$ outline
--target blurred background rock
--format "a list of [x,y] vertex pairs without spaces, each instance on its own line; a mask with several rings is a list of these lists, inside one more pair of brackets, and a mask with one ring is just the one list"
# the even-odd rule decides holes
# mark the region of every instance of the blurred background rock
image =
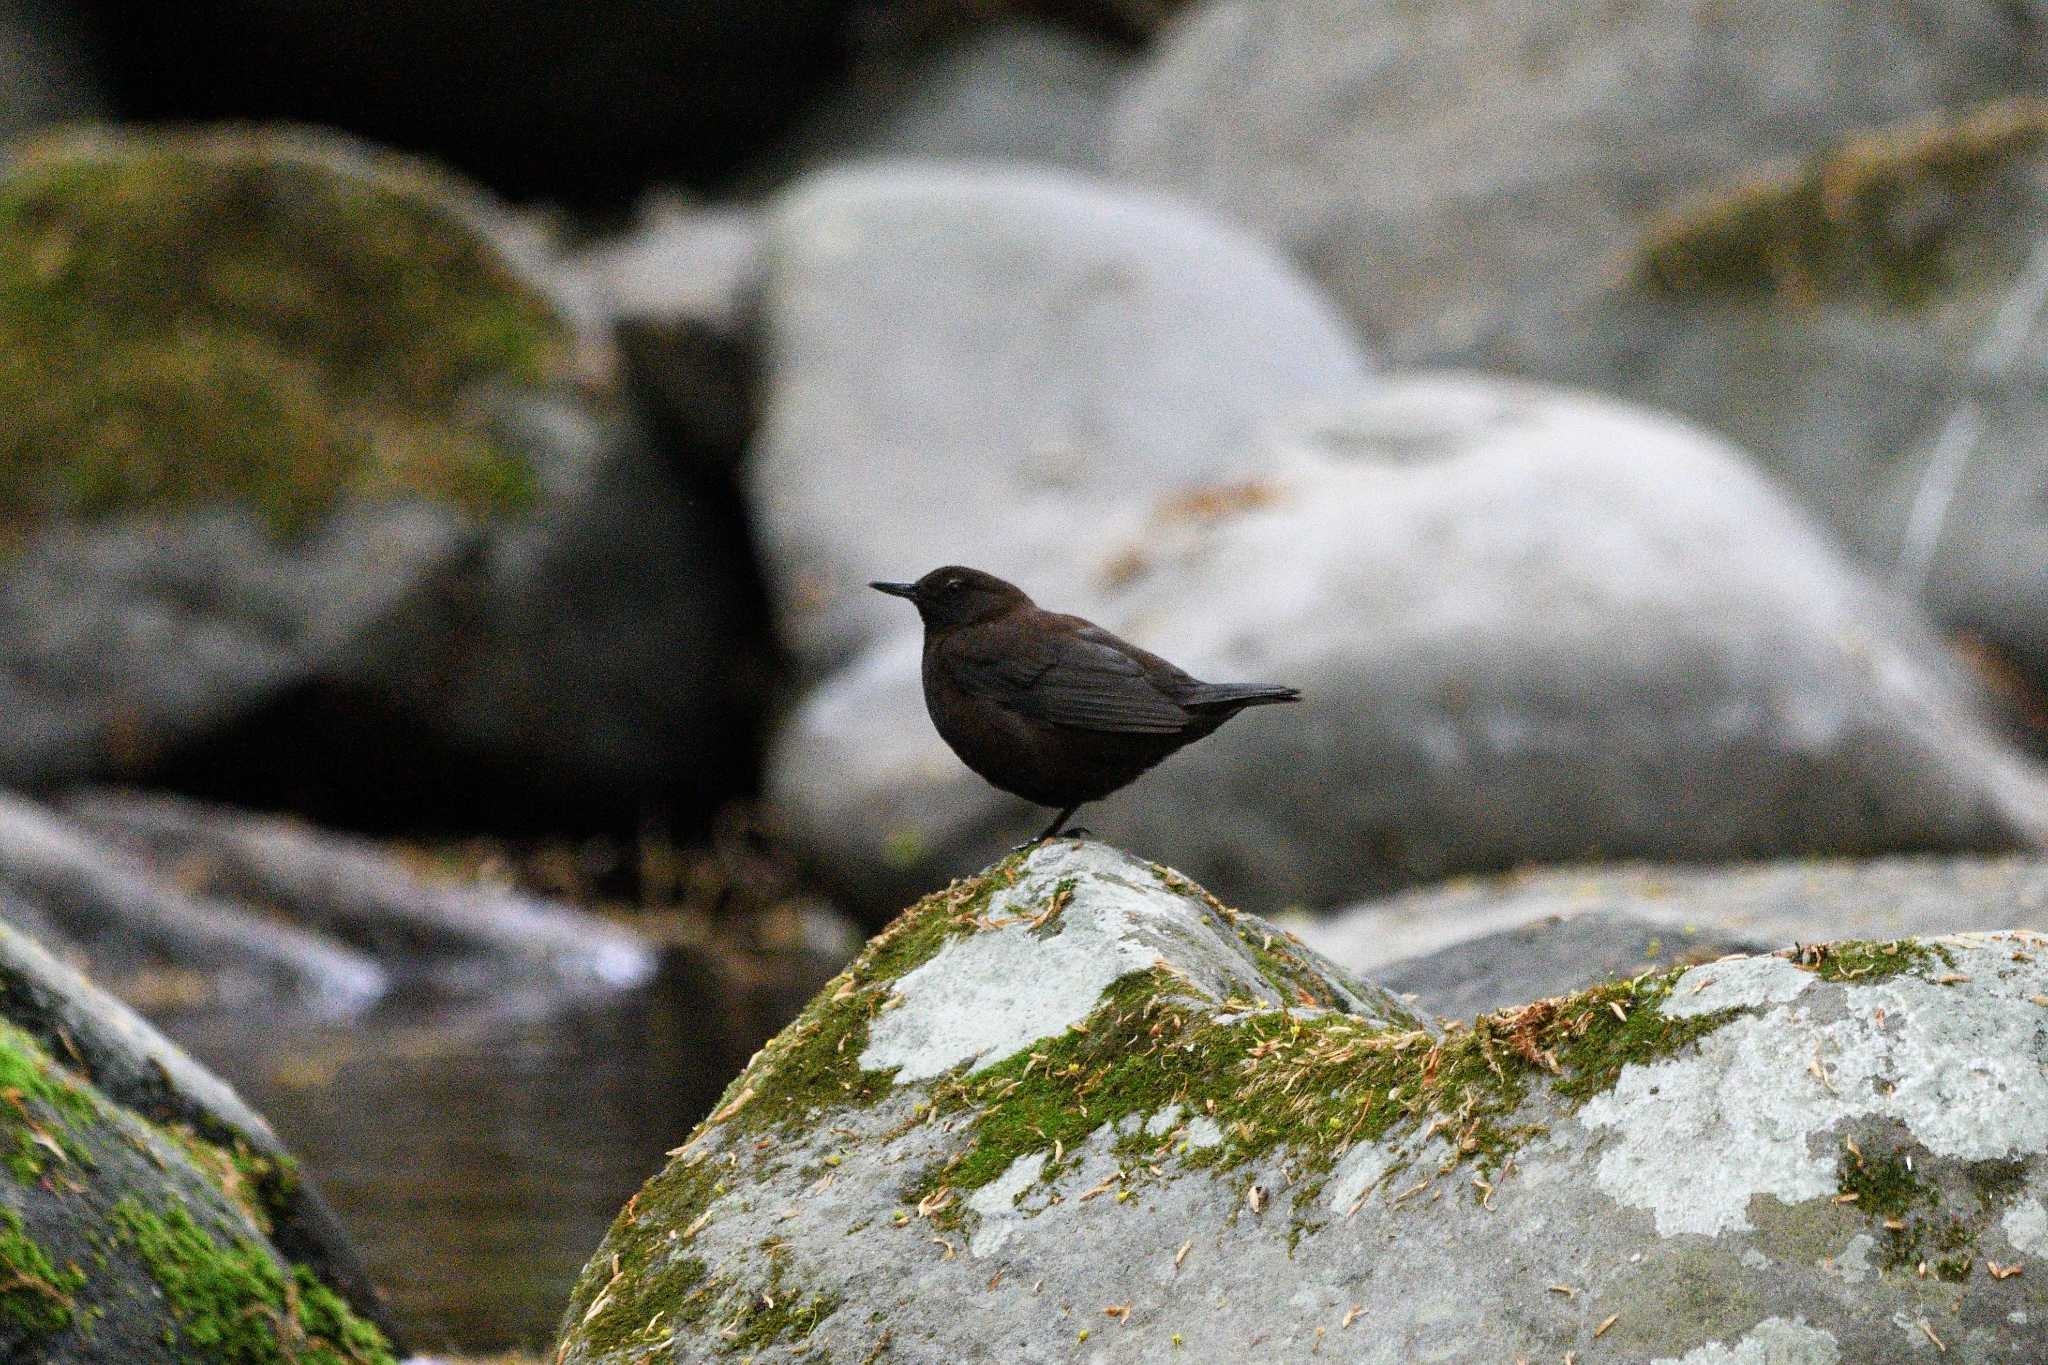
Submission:
[[1332,954],[1454,1013],[1692,952],[2029,921],[2048,816],[2048,11],[2037,5],[1530,4],[1525,0],[813,0],[767,7],[656,0],[591,4],[11,1],[0,6],[0,914],[137,1006],[243,1090],[322,1183],[416,1347],[540,1347],[610,1216],[760,1043],[906,899],[984,863],[1042,819],[966,775],[931,733],[916,692],[916,633],[863,585],[967,560],[1208,673],[1299,683],[1306,705],[1235,727],[1087,817],[1106,838],[1189,871],[1234,905],[1329,920]]

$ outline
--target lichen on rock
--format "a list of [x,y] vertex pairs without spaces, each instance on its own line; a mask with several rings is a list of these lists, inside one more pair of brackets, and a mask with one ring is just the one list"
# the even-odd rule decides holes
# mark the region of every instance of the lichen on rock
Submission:
[[235,500],[249,504],[280,535],[307,528],[343,498],[427,497],[489,516],[526,506],[536,492],[526,459],[495,440],[471,392],[478,384],[539,385],[566,378],[571,339],[555,313],[419,166],[302,132],[156,130],[126,134],[59,134],[16,147],[0,175],[0,407],[0,535],[16,539],[51,519],[96,519],[132,509]]
[[1343,1358],[1396,1361],[1619,1351],[1622,1359],[1889,1359],[1904,1323],[1970,1333],[1985,1360],[2026,1360],[2021,1313],[2044,1311],[2048,1291],[2010,1268],[2048,1244],[2041,1080],[2039,940],[2013,935],[1799,949],[1647,974],[1439,1028],[1179,878],[1097,845],[1057,841],[929,897],[899,920],[736,1082],[718,1109],[626,1209],[584,1274],[563,1327],[563,1363],[890,1357],[908,1360],[1066,1359],[1084,1328],[1130,1360],[1293,1358],[1369,1319]]

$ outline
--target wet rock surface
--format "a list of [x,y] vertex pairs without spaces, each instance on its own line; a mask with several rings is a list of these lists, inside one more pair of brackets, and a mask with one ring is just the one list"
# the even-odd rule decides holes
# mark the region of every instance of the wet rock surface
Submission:
[[[1915,613],[1872,582],[1733,449],[1696,428],[1574,391],[1464,374],[1415,375],[1271,426],[1241,465],[1246,481],[1156,502],[1143,522],[1072,534],[1065,563],[1116,581],[1096,621],[1205,677],[1271,680],[1301,687],[1306,700],[1283,716],[1248,715],[1082,815],[1088,827],[1154,848],[1261,909],[1332,906],[1376,887],[1597,854],[1679,860],[1921,848],[2023,848],[2048,830],[2048,782],[1984,720],[1970,681]],[[879,645],[815,689],[779,735],[770,774],[798,842],[866,910],[1034,831],[1044,816],[984,785],[947,752],[924,713],[915,634]],[[1050,591],[1034,594],[1053,610],[1072,606]]]
[[[930,898],[899,921],[730,1087],[720,1108],[626,1209],[585,1272],[564,1322],[563,1359],[576,1362],[886,1354],[919,1361],[1244,1359],[1459,1360],[1604,1352],[1644,1360],[1892,1360],[1956,1348],[1988,1362],[2032,1359],[2048,1182],[2043,937],[2019,930],[1728,959],[1540,1002],[1438,1033],[1251,918],[1226,911],[1175,876],[1101,846],[1059,840]],[[1140,959],[1088,999],[1069,990],[1078,973],[1020,973],[1022,953]]]
[[0,1345],[18,1358],[52,1362],[180,1362],[200,1358],[386,1365],[394,1358],[383,1307],[336,1220],[267,1124],[226,1086],[138,1017],[12,927],[0,925],[0,1065],[6,1070],[9,1107],[0,1122],[9,1175],[0,1181]]
[[173,980],[191,993],[226,1004],[286,998],[319,1015],[346,1015],[368,1006],[388,990],[392,975],[370,955],[220,896],[208,895],[111,845],[90,830],[47,807],[0,793],[0,900],[7,922],[91,966],[95,976],[135,997],[158,995]]
[[0,903],[9,922],[46,937],[132,997],[166,1009],[195,1006],[293,1006],[318,1019],[346,1018],[396,993],[489,1001],[506,1010],[552,1006],[644,985],[656,973],[661,951],[640,933],[558,900],[423,872],[375,844],[292,821],[167,797],[107,792],[73,798],[62,812],[0,794]]
[[658,953],[642,936],[576,908],[515,892],[424,877],[370,842],[292,822],[173,798],[104,793],[73,799],[67,812],[114,851],[132,857],[158,879],[201,886],[214,896],[269,909],[305,930],[385,964],[391,976],[454,995],[489,995],[507,1005],[526,994],[544,1001],[599,994],[641,985],[655,972]]

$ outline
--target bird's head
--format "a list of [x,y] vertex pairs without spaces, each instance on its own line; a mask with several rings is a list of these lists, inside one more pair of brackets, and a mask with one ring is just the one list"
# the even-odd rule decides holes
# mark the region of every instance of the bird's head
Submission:
[[1019,588],[990,574],[962,566],[947,566],[932,570],[914,583],[873,582],[871,588],[912,601],[928,629],[939,629],[970,624],[999,616],[1020,606],[1029,606],[1032,600]]

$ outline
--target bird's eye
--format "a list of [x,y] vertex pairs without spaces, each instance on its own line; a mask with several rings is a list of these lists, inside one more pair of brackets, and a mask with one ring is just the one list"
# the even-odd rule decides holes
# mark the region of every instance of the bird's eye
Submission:
[[965,585],[963,579],[956,577],[947,579],[944,585],[944,589],[949,592],[956,592],[961,590]]

